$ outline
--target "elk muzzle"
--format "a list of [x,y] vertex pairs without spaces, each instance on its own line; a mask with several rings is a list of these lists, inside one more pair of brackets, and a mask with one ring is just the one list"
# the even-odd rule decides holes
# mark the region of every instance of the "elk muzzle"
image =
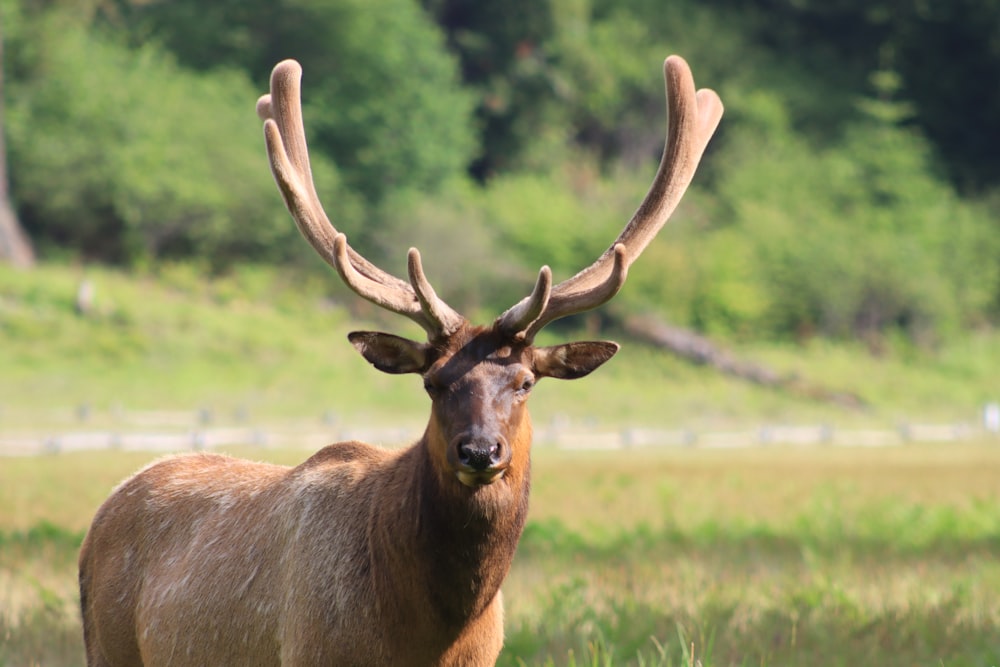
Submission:
[[477,430],[461,434],[452,441],[448,454],[451,463],[459,480],[467,486],[474,488],[493,483],[501,478],[511,462],[512,451],[507,439],[498,433],[490,433]]

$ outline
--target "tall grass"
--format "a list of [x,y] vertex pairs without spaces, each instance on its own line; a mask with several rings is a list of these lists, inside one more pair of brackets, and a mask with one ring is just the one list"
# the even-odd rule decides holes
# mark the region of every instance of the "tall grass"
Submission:
[[[684,665],[1000,665],[1000,451],[995,443],[957,446],[909,446],[878,450],[764,448],[746,451],[663,450],[581,454],[538,448],[535,453],[534,487],[529,522],[505,588],[507,640],[500,665]],[[86,524],[113,484],[143,462],[143,455],[118,452],[5,460],[0,472],[0,665],[79,665],[83,662],[76,607],[75,555]],[[293,464],[306,452],[245,449],[234,453]]]
[[914,447],[880,451],[774,449],[745,452],[689,452],[641,455],[539,456],[532,516],[505,593],[509,612],[508,641],[502,664],[569,664],[570,650],[579,664],[616,664],[791,665],[1000,665],[1000,508],[1000,452],[987,448]]

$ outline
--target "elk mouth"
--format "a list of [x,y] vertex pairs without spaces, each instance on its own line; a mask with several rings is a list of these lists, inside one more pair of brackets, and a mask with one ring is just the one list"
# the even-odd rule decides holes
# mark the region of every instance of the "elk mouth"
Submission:
[[506,439],[499,435],[485,436],[481,434],[464,434],[453,440],[449,453],[457,478],[463,484],[471,488],[476,488],[494,483],[502,478],[511,460],[511,449]]
[[473,489],[489,485],[503,478],[506,468],[482,470],[468,469],[460,469],[456,471],[456,476],[461,483]]

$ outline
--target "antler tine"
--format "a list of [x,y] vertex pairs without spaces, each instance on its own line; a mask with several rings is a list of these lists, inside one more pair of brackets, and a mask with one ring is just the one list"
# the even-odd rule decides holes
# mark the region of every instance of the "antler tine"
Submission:
[[264,95],[257,101],[257,114],[264,122],[265,141],[273,175],[288,209],[301,233],[325,261],[335,268],[347,286],[360,296],[383,308],[405,316],[422,326],[430,338],[453,333],[465,319],[437,297],[422,272],[418,252],[416,256],[417,272],[411,271],[412,285],[380,269],[349,246],[344,235],[338,232],[327,217],[316,192],[312,175],[302,117],[300,87],[302,68],[295,60],[285,60],[274,67],[270,83],[271,93]]
[[541,268],[535,285],[530,295],[513,306],[502,314],[496,321],[496,326],[508,334],[527,340],[526,331],[529,324],[538,319],[548,306],[552,290],[552,276],[551,269],[546,265]]
[[[507,332],[517,332],[529,341],[547,324],[562,317],[592,309],[611,299],[623,285],[630,265],[635,261],[671,216],[693,178],[701,157],[722,116],[723,106],[717,94],[709,89],[695,90],[693,77],[687,64],[680,56],[669,56],[664,64],[668,117],[667,138],[658,171],[646,196],[619,236],[595,262],[572,277],[551,288],[551,294],[537,295],[537,290],[499,317],[496,325]],[[543,300],[548,302],[533,319],[527,317]]]
[[442,300],[438,297],[424,273],[420,253],[416,248],[410,248],[408,252],[408,275],[421,307],[422,311],[435,331],[448,335],[458,330],[465,319],[452,309]]

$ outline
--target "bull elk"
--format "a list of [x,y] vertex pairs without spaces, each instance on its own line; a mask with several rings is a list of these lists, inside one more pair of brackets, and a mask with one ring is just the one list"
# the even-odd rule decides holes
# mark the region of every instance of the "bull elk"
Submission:
[[333,443],[293,468],[201,453],[158,460],[122,483],[97,512],[78,559],[86,660],[91,667],[181,665],[489,665],[495,663],[503,642],[502,583],[509,570],[528,512],[532,428],[526,404],[533,385],[542,378],[576,379],[589,374],[618,352],[614,342],[581,342],[535,347],[534,337],[551,321],[603,305],[621,289],[630,266],[669,218],[684,193],[723,111],[715,92],[695,89],[689,67],[674,55],[665,64],[669,131],[660,166],[648,194],[617,239],[592,265],[554,286],[549,267],[541,267],[532,292],[487,326],[474,326],[437,296],[425,276],[417,249],[408,251],[408,282],[386,273],[357,253],[327,219],[313,185],[301,113],[299,64],[287,60],[274,67],[269,93],[258,101],[272,173],[293,220],[308,241],[357,295],[419,324],[427,333],[426,343],[378,332],[351,332],[348,339],[367,361],[385,373],[420,373],[432,404],[425,434],[411,447],[393,452],[359,442]]

